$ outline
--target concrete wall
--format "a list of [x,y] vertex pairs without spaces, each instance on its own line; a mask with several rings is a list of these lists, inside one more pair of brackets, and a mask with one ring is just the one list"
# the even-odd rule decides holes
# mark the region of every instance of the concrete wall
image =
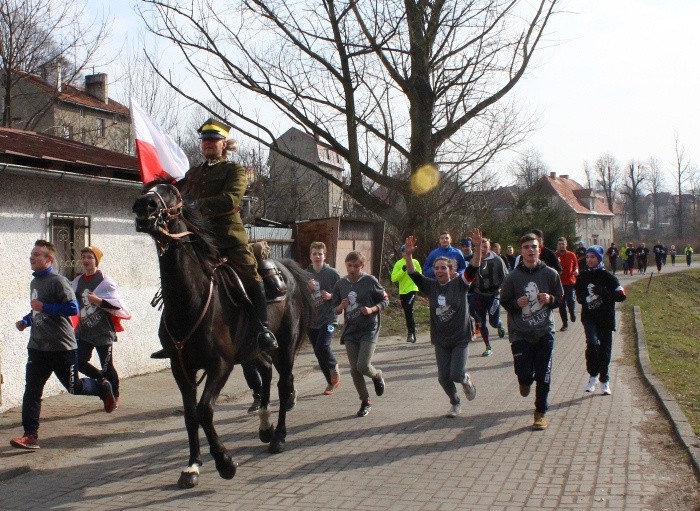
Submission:
[[[149,354],[160,346],[157,334],[160,313],[148,304],[159,286],[159,277],[155,245],[149,236],[135,231],[131,207],[140,190],[140,185],[125,187],[111,185],[76,182],[63,179],[52,179],[2,172],[0,176],[0,260],[5,265],[0,275],[0,294],[3,298],[3,313],[0,317],[0,370],[3,381],[0,390],[0,412],[21,404],[24,387],[26,351],[30,331],[18,332],[13,323],[29,312],[29,284],[32,278],[29,263],[29,255],[36,239],[47,238],[47,211],[90,215],[92,220],[91,243],[105,251],[100,267],[115,279],[133,315],[133,320],[123,322],[126,331],[120,334],[114,350],[115,365],[121,377],[147,373],[167,367],[168,362],[150,360]],[[63,388],[53,375],[45,389],[44,396],[62,392]],[[94,364],[99,368],[99,362],[95,356]]]

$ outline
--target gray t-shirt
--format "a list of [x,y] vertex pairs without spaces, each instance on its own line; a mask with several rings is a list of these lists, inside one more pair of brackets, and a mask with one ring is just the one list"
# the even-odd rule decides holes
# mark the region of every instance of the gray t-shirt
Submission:
[[314,329],[320,328],[326,325],[337,325],[337,317],[331,304],[332,300],[323,300],[321,296],[321,290],[326,291],[332,294],[334,288],[337,281],[341,279],[338,272],[328,264],[324,263],[321,269],[318,273],[314,271],[313,265],[309,265],[307,271],[316,282],[317,284],[312,294],[316,307],[316,315],[311,327]]
[[428,296],[430,309],[430,323],[431,343],[446,348],[450,348],[460,345],[469,343],[471,339],[467,294],[470,285],[462,274],[450,280],[445,284],[441,284],[436,280],[421,275],[417,273],[409,274],[419,287],[420,291]]
[[95,346],[107,346],[113,344],[116,338],[116,334],[114,328],[110,315],[107,311],[89,302],[87,295],[90,292],[94,292],[97,287],[103,280],[103,274],[98,270],[93,276],[89,277],[82,275],[79,279],[77,286],[76,293],[79,305],[80,311],[79,315],[80,319],[76,333],[77,337]]
[[[508,311],[508,329],[510,342],[523,339],[535,344],[545,335],[549,333],[553,335],[555,331],[552,310],[558,307],[558,300],[564,293],[559,274],[553,269],[540,262],[538,266],[533,269],[528,268],[521,264],[507,275],[501,287],[501,293],[500,304]],[[547,293],[555,298],[552,304],[544,305],[537,300],[538,293]],[[529,304],[522,308],[516,303],[517,299],[525,295],[529,297]]]
[[[77,344],[70,318],[63,316],[51,315],[44,312],[33,311],[32,323],[28,348],[44,351],[64,351],[77,349]],[[47,304],[58,304],[65,303],[75,300],[75,295],[67,279],[55,273],[48,273],[41,276],[35,277],[30,284],[30,293],[31,299],[36,299]]]
[[376,343],[380,327],[380,312],[366,316],[361,313],[360,308],[378,306],[380,310],[386,307],[389,301],[385,291],[374,276],[362,273],[357,282],[351,282],[346,276],[338,280],[334,288],[331,302],[333,308],[338,307],[344,298],[348,298],[350,304],[344,311],[344,327],[340,342],[358,342],[367,341]]

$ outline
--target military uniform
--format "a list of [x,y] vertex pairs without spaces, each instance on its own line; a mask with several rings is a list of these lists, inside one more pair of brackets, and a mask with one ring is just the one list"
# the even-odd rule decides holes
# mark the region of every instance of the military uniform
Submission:
[[243,225],[240,213],[242,200],[247,184],[245,169],[239,164],[222,159],[214,162],[207,161],[200,165],[191,168],[178,186],[183,194],[197,199],[198,207],[202,214],[210,220],[213,238],[219,251],[228,258],[228,264],[234,268],[245,284],[255,281],[260,283],[261,279],[257,271],[257,263],[253,253],[248,244],[248,236]]

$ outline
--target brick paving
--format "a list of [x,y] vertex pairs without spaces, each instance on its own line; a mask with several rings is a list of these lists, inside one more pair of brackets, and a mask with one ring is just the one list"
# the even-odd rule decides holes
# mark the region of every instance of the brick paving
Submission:
[[[346,368],[342,373],[342,387],[332,396],[321,395],[326,384],[309,349],[302,351],[295,373],[300,402],[288,416],[287,451],[271,456],[257,437],[257,417],[245,414],[250,401],[240,368],[236,368],[218,403],[215,416],[218,431],[240,465],[233,481],[219,478],[202,437],[204,458],[199,487],[180,491],[175,484],[189,454],[178,392],[169,372],[133,377],[122,382],[122,406],[109,416],[95,399],[65,394],[44,399],[39,452],[28,452],[10,448],[8,439],[21,433],[19,408],[0,415],[0,510],[282,510],[439,511],[462,510],[652,510],[660,495],[673,491],[668,471],[645,446],[644,422],[661,417],[645,393],[641,393],[637,371],[622,360],[622,336],[618,334],[614,347],[611,384],[613,395],[585,394],[584,335],[579,321],[556,334],[548,431],[531,432],[534,394],[527,398],[520,397],[507,340],[494,339],[494,356],[482,359],[483,342],[472,346],[468,369],[478,390],[475,401],[462,400],[462,414],[453,420],[444,416],[450,405],[437,381],[433,352],[424,332],[413,346],[397,336],[381,338],[374,364],[384,371],[387,387],[384,396],[372,399],[372,412],[362,420],[354,416],[360,404]],[[336,338],[335,347],[342,365],[346,357]]]

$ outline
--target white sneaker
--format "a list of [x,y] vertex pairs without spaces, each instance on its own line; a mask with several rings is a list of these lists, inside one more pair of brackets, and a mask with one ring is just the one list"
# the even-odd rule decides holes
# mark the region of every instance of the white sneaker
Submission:
[[603,396],[604,395],[611,395],[611,391],[610,387],[609,382],[604,382],[606,383],[602,383],[601,388]]
[[585,389],[586,392],[594,392],[596,387],[596,385],[598,382],[598,377],[596,376],[591,376],[589,379]]
[[476,395],[476,389],[471,380],[469,375],[467,375],[467,382],[463,384],[462,384],[465,395],[467,398],[467,400],[471,401],[475,399]]
[[459,403],[452,405],[448,412],[447,412],[446,416],[450,418],[453,418],[460,414],[461,410],[461,405],[462,404]]

